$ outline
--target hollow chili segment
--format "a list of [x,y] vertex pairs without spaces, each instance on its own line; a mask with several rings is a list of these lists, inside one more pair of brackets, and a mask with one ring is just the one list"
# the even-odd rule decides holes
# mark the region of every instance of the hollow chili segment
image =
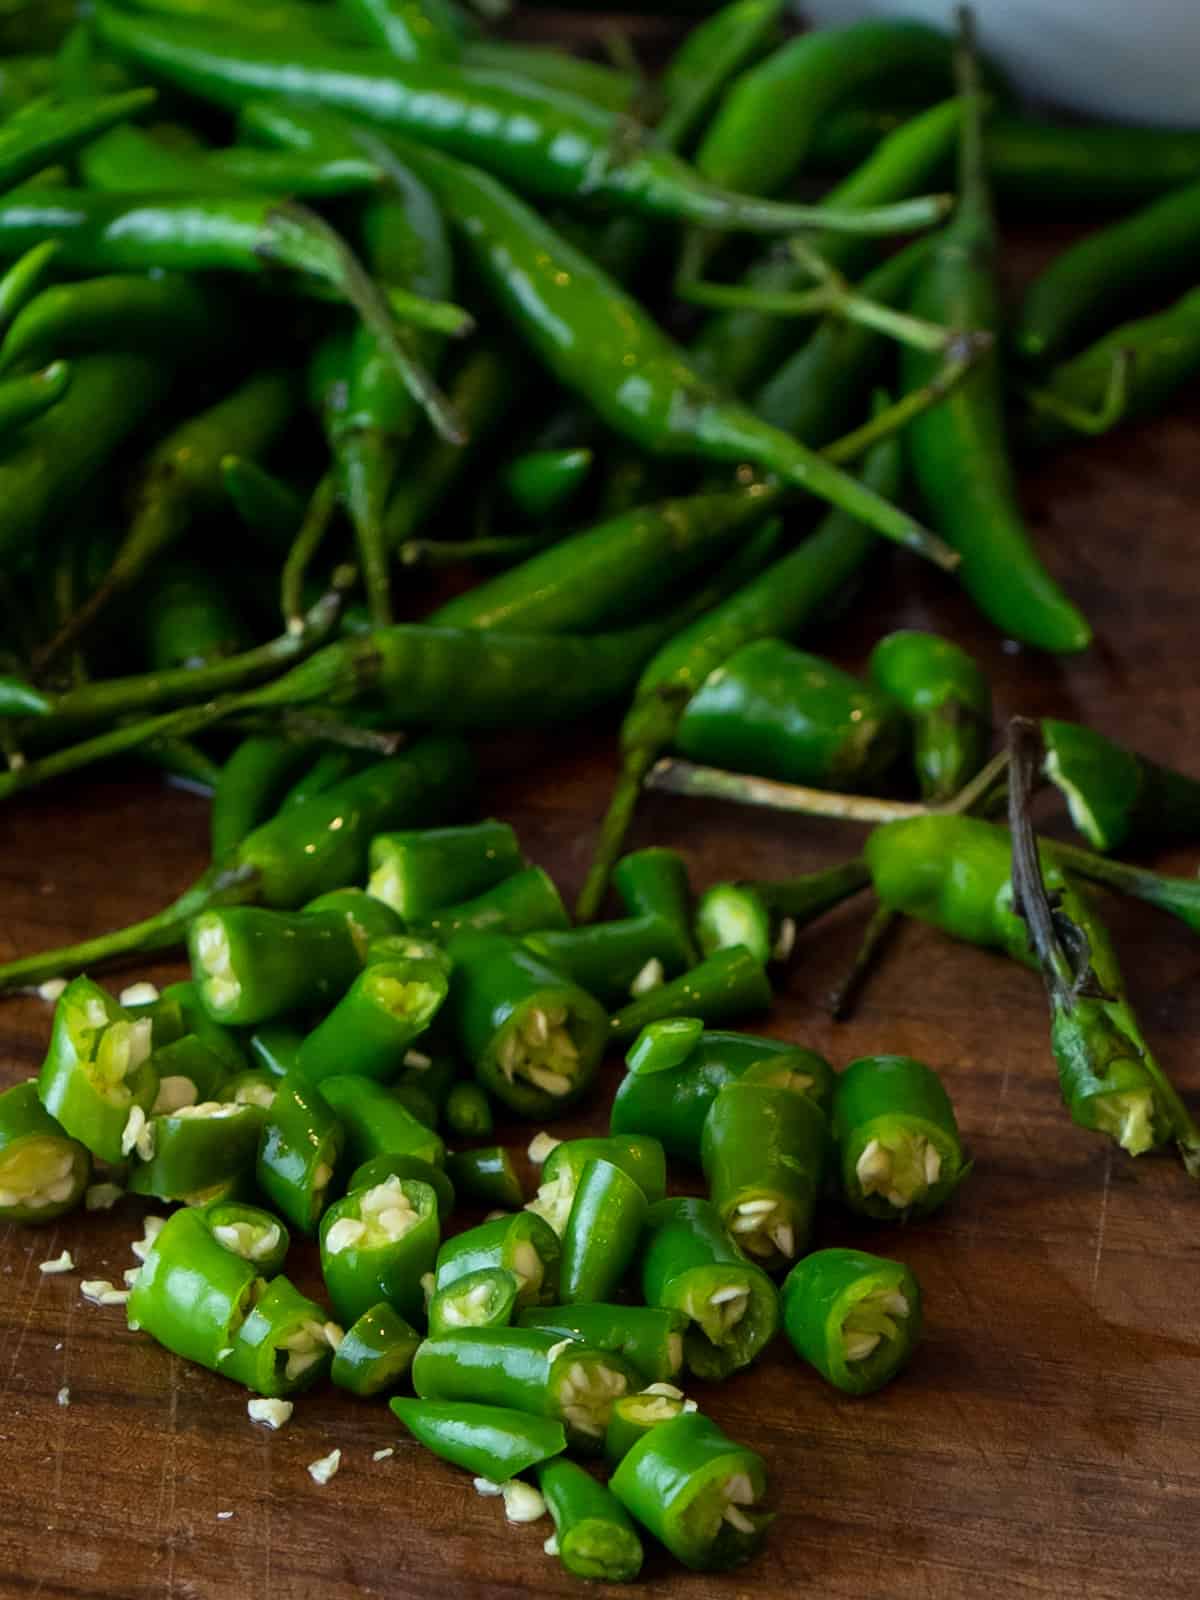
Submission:
[[447,1174],[453,1182],[457,1192],[476,1204],[509,1211],[519,1210],[524,1203],[524,1193],[509,1151],[499,1146],[488,1146],[457,1152],[447,1157]]
[[433,1268],[440,1240],[436,1195],[431,1187],[416,1181],[391,1177],[369,1188],[352,1191],[331,1206],[321,1218],[320,1237],[322,1271],[334,1308],[347,1326],[383,1299],[408,1320],[419,1319],[425,1311],[421,1278]]
[[[648,1432],[682,1414],[685,1408],[685,1401],[681,1391],[671,1394],[643,1391],[636,1394],[624,1396],[615,1401],[606,1434],[604,1454],[607,1462],[613,1469]],[[693,1401],[690,1408],[697,1409]]]
[[398,1387],[407,1376],[421,1336],[391,1305],[384,1300],[365,1311],[347,1328],[334,1353],[329,1374],[334,1384],[360,1397],[369,1398]]
[[597,1001],[514,937],[495,933],[472,932],[456,934],[447,947],[453,963],[449,1008],[459,1045],[480,1081],[498,1100],[528,1117],[560,1113],[584,1092],[599,1066],[608,1033],[608,1018]]
[[927,1215],[944,1203],[968,1174],[971,1166],[962,1147],[952,1105],[939,1077],[924,1063],[902,1056],[874,1056],[853,1061],[836,1079],[832,1109],[832,1129],[837,1148],[842,1196],[849,1207],[863,1215],[884,1221]]
[[648,1210],[647,1197],[639,1186],[621,1167],[604,1160],[591,1159],[583,1167],[562,1235],[563,1250],[560,1271],[560,1295],[564,1303],[601,1302],[612,1299],[625,1277],[637,1253]]
[[781,1289],[785,1332],[797,1354],[812,1365],[831,1385],[851,1395],[871,1394],[886,1384],[906,1365],[920,1336],[922,1321],[921,1289],[908,1266],[853,1249],[833,1248],[811,1253],[792,1268]]
[[615,1352],[636,1369],[646,1383],[666,1383],[677,1378],[684,1365],[684,1336],[689,1320],[685,1313],[668,1308],[594,1302],[524,1308],[516,1318],[521,1326],[535,1328],[597,1348]]
[[128,1177],[131,1191],[175,1201],[254,1172],[257,1149],[266,1114],[260,1105],[230,1101],[193,1101],[162,1112],[152,1109],[134,1144],[135,1161]]
[[564,1568],[574,1576],[611,1582],[630,1582],[639,1575],[643,1558],[642,1546],[633,1522],[611,1491],[576,1464],[561,1458],[540,1464],[536,1472],[537,1482],[554,1522],[559,1557]]
[[428,1306],[428,1329],[431,1337],[460,1328],[473,1327],[507,1326],[513,1319],[520,1285],[515,1274],[503,1267],[483,1267],[467,1273],[434,1292]]
[[708,1201],[691,1198],[663,1200],[650,1209],[641,1249],[641,1284],[646,1304],[682,1311],[692,1320],[685,1336],[685,1359],[690,1370],[700,1378],[719,1379],[752,1363],[774,1336],[779,1326],[778,1292],[763,1270],[748,1260],[729,1235],[716,1208]]
[[913,759],[922,796],[929,803],[945,802],[954,796],[984,765],[991,739],[991,689],[977,662],[952,641],[916,630],[899,630],[880,640],[869,657],[868,672],[874,683],[903,709],[913,728]]
[[593,923],[583,927],[539,931],[524,938],[527,945],[606,1005],[620,1005],[667,978],[679,975],[690,966],[690,948],[682,942],[674,925],[660,917],[653,915]]
[[499,1217],[447,1239],[440,1248],[436,1264],[436,1290],[440,1293],[466,1276],[484,1269],[502,1269],[512,1274],[518,1285],[516,1303],[520,1307],[532,1304],[553,1304],[557,1297],[561,1248],[558,1236],[544,1219],[528,1210],[509,1216]]
[[761,1545],[772,1517],[760,1509],[767,1488],[765,1464],[758,1454],[729,1440],[711,1420],[697,1412],[684,1413],[651,1429],[624,1456],[610,1480],[610,1487],[623,1506],[685,1565],[701,1571],[726,1570],[750,1558]]
[[569,920],[559,892],[549,875],[541,867],[525,867],[508,875],[470,900],[446,905],[410,922],[410,931],[414,936],[448,944],[457,934],[470,931],[521,934],[536,931],[567,928]]
[[83,1144],[96,1158],[116,1165],[128,1157],[158,1093],[158,1077],[150,1062],[153,1023],[149,1017],[132,1020],[102,987],[83,976],[68,984],[56,1004],[49,1047],[38,1076],[38,1095],[45,1109],[59,1123],[67,1135]]
[[399,1154],[374,1155],[354,1169],[346,1183],[347,1192],[372,1187],[393,1177],[418,1180],[429,1185],[435,1192],[440,1218],[444,1224],[453,1214],[456,1202],[454,1187],[444,1169],[421,1157]]
[[297,1070],[315,1083],[335,1074],[355,1074],[379,1080],[394,1078],[401,1069],[406,1051],[430,1027],[449,991],[449,980],[443,968],[435,962],[411,960],[398,962],[372,962],[359,974],[336,1006],[304,1040],[297,1057]]
[[324,1307],[302,1294],[288,1278],[278,1275],[269,1283],[241,1322],[221,1358],[217,1370],[264,1397],[284,1397],[308,1388],[328,1374],[334,1351],[342,1339],[342,1330],[329,1320]]
[[287,1229],[277,1217],[257,1206],[234,1200],[218,1199],[203,1207],[202,1214],[214,1238],[222,1247],[254,1265],[261,1277],[270,1279],[282,1271],[290,1246],[290,1237]]
[[827,1120],[813,1099],[786,1089],[743,1078],[720,1089],[703,1125],[701,1157],[712,1203],[735,1241],[751,1258],[770,1270],[787,1265],[805,1252],[811,1235],[818,1197],[823,1186],[830,1142]]
[[631,1130],[624,1130],[607,1137],[588,1137],[556,1143],[543,1162],[538,1192],[527,1208],[548,1222],[558,1237],[563,1235],[584,1172],[590,1162],[601,1161],[616,1167],[632,1180],[651,1203],[663,1198],[666,1191],[666,1168],[664,1148],[659,1139]]
[[567,1440],[563,1425],[554,1419],[498,1405],[395,1397],[388,1402],[393,1413],[417,1441],[443,1459],[493,1483],[503,1483],[547,1459],[560,1455],[566,1448]]
[[323,1094],[303,1075],[291,1070],[277,1084],[275,1096],[263,1126],[255,1170],[258,1186],[274,1207],[306,1236],[314,1233],[328,1199],[329,1190],[341,1157],[344,1140],[343,1127]]
[[39,1098],[37,1080],[31,1079],[0,1092],[0,1222],[35,1223],[52,1221],[74,1209],[81,1200],[91,1174],[91,1155],[85,1146],[70,1137],[45,1109]]
[[321,1080],[320,1092],[343,1127],[348,1160],[359,1166],[373,1157],[395,1155],[417,1157],[436,1166],[444,1165],[445,1147],[438,1134],[415,1117],[387,1088],[373,1080],[355,1075],[333,1075]]
[[1163,766],[1084,725],[1047,717],[1040,725],[1044,750],[1042,771],[1065,797],[1073,823],[1094,849],[1104,852],[1150,839],[1157,843],[1194,839],[1200,831],[1200,781]]
[[522,869],[523,859],[517,835],[508,824],[491,819],[479,823],[381,834],[372,839],[369,854],[369,892],[389,905],[405,920],[421,919],[442,908],[474,897]]
[[612,1352],[600,1351],[537,1329],[506,1327],[474,1327],[426,1339],[413,1359],[412,1382],[419,1397],[502,1405],[561,1421],[574,1448],[599,1450],[614,1399],[636,1387],[636,1377],[626,1362]]
[[669,922],[688,951],[688,965],[694,965],[698,958],[692,938],[692,893],[687,864],[678,851],[658,845],[630,853],[617,860],[612,871],[613,888],[630,916],[657,916]]
[[700,1017],[705,1023],[720,1023],[769,1010],[773,993],[763,965],[743,945],[720,949],[676,979],[653,988],[629,1002],[609,1019],[609,1037],[619,1043],[630,1039],[651,1021],[678,1015]]
[[210,910],[195,918],[187,933],[194,980],[206,1010],[214,1021],[245,1025],[266,1021],[290,1011],[338,999],[350,986],[362,966],[360,952],[345,919],[333,912],[293,913],[246,906]]
[[200,1210],[184,1209],[168,1218],[146,1253],[132,1288],[126,1311],[130,1327],[144,1331],[175,1354],[217,1371],[229,1355],[240,1327],[266,1287],[255,1264],[217,1239],[206,1215]]

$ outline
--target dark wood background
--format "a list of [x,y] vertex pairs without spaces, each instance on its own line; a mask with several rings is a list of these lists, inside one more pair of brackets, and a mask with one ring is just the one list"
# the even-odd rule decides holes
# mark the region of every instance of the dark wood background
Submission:
[[[852,953],[866,913],[859,903],[807,931],[764,1030],[826,1051],[837,1065],[876,1049],[919,1055],[944,1073],[977,1167],[946,1213],[900,1232],[826,1219],[822,1237],[904,1257],[925,1286],[929,1331],[909,1371],[884,1393],[860,1402],[837,1396],[778,1343],[754,1371],[695,1395],[729,1432],[765,1453],[778,1517],[765,1553],[743,1572],[717,1579],[688,1574],[651,1552],[644,1587],[651,1595],[808,1596],[840,1600],[1070,1600],[1192,1600],[1200,1555],[1198,1195],[1170,1158],[1127,1159],[1070,1124],[1058,1100],[1040,984],[1030,973],[916,927],[905,927],[851,1023],[831,1025],[822,1002]],[[384,1404],[358,1404],[328,1386],[299,1400],[292,1424],[276,1435],[248,1423],[245,1393],[126,1331],[123,1314],[81,1300],[80,1277],[121,1278],[145,1207],[128,1198],[113,1212],[39,1230],[0,1227],[0,1595],[148,1600],[349,1600],[353,1597],[566,1595],[584,1592],[541,1548],[550,1522],[516,1529],[460,1475],[402,1439]],[[880,557],[853,615],[814,645],[853,667],[890,626],[936,626],[976,652],[996,682],[998,710],[1076,716],[1198,774],[1197,566],[1200,555],[1200,412],[1192,399],[1166,420],[1029,465],[1025,503],[1048,561],[1097,625],[1099,644],[1084,658],[1056,663],[998,641],[947,580],[901,555]],[[87,776],[5,808],[0,824],[0,958],[92,934],[150,912],[191,880],[206,862],[206,802],[145,780]],[[611,769],[611,738],[602,728],[490,750],[482,803],[517,826],[527,851],[572,892],[580,882]],[[696,881],[803,871],[840,860],[858,843],[856,830],[650,795],[639,816],[634,842],[673,842],[687,853]],[[1185,1093],[1200,1100],[1200,946],[1182,928],[1137,906],[1106,905],[1145,1030]],[[28,998],[0,1005],[0,1086],[34,1073],[45,1049],[50,1008]],[[1013,237],[1015,279],[1067,237],[1048,226]],[[569,1132],[604,1128],[617,1062]],[[304,1467],[336,1445],[344,1452],[340,1475],[320,1489]],[[71,1249],[77,1272],[43,1278],[38,1262]],[[129,973],[167,980],[182,969],[156,961]],[[1164,864],[1194,871],[1197,854],[1179,851]],[[532,1129],[511,1125],[500,1133],[522,1147]]]

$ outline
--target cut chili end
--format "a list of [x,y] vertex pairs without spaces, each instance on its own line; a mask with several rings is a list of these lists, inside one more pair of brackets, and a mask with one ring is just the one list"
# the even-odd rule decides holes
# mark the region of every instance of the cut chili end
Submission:
[[329,1254],[335,1255],[349,1249],[365,1250],[382,1249],[401,1240],[421,1221],[421,1216],[405,1193],[400,1178],[393,1177],[362,1192],[358,1197],[359,1217],[343,1217],[334,1222],[325,1237],[324,1247]]
[[1160,1140],[1156,1137],[1154,1123],[1155,1103],[1152,1091],[1133,1091],[1096,1096],[1092,1108],[1097,1129],[1108,1134],[1128,1153],[1136,1156],[1156,1147]]
[[216,1012],[223,1012],[234,1006],[240,997],[242,986],[234,968],[227,931],[218,917],[210,921],[200,918],[194,934],[194,951],[196,963],[200,969],[202,986],[209,1006]]
[[727,1226],[738,1245],[750,1255],[770,1261],[780,1254],[789,1260],[794,1257],[796,1244],[796,1221],[791,1203],[784,1196],[766,1194],[740,1200],[727,1220]]
[[277,1223],[261,1224],[248,1221],[241,1221],[213,1226],[213,1236],[224,1248],[248,1261],[261,1262],[273,1256],[280,1244],[281,1230]]
[[47,1137],[24,1139],[0,1156],[0,1212],[18,1209],[35,1212],[63,1205],[70,1200],[81,1181],[76,1153],[62,1140]]
[[942,1159],[940,1153],[924,1134],[899,1130],[888,1135],[886,1140],[875,1138],[868,1142],[856,1162],[855,1175],[865,1197],[876,1193],[898,1210],[907,1210],[937,1184],[941,1175]]
[[540,1215],[560,1238],[564,1230],[572,1207],[576,1185],[570,1169],[564,1166],[549,1180],[539,1185],[535,1198],[527,1204],[526,1209]]
[[849,1363],[865,1361],[883,1345],[889,1344],[903,1334],[903,1325],[907,1323],[911,1310],[908,1299],[900,1290],[892,1287],[881,1287],[871,1291],[856,1302],[843,1321],[841,1331],[844,1358]]
[[580,1055],[569,1026],[569,1009],[565,1006],[541,1007],[534,1006],[514,1017],[498,1046],[497,1059],[500,1071],[510,1083],[520,1079],[554,1098],[566,1097],[575,1088],[580,1072]]
[[602,1441],[610,1418],[614,1401],[629,1392],[629,1380],[623,1368],[602,1354],[580,1351],[577,1347],[561,1353],[553,1364],[549,1388],[562,1421],[581,1440]]

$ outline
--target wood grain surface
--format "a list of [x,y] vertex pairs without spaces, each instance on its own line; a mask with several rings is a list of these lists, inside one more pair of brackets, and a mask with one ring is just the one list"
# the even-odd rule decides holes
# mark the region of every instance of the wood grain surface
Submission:
[[[642,1591],[655,1596],[824,1597],[828,1600],[1135,1600],[1195,1600],[1200,1549],[1200,1251],[1195,1230],[1200,1198],[1171,1158],[1127,1159],[1069,1123],[1058,1099],[1040,983],[1026,971],[917,927],[905,926],[850,1024],[831,1025],[822,1001],[850,957],[867,912],[861,903],[844,908],[805,933],[765,1031],[825,1050],[838,1065],[875,1049],[919,1055],[944,1073],[977,1166],[947,1212],[900,1232],[824,1217],[820,1239],[903,1256],[925,1286],[929,1330],[909,1371],[879,1396],[854,1401],[829,1390],[778,1341],[756,1370],[694,1394],[728,1432],[765,1453],[778,1517],[764,1555],[721,1579],[688,1574],[651,1552]],[[80,1277],[120,1278],[146,1207],[128,1198],[109,1215],[70,1218],[48,1229],[0,1228],[0,1595],[127,1600],[354,1600],[364,1597],[571,1595],[586,1592],[541,1551],[550,1523],[515,1528],[460,1475],[401,1438],[384,1405],[358,1403],[327,1386],[299,1401],[292,1424],[276,1435],[249,1424],[244,1391],[174,1358],[79,1296]],[[991,635],[949,581],[899,554],[880,557],[852,615],[813,646],[854,667],[885,628],[934,625],[976,651],[995,681],[1000,717],[1019,711],[1079,717],[1200,774],[1197,602],[1200,413],[1182,406],[1170,420],[1063,453],[1025,473],[1027,507],[1049,562],[1097,625],[1100,643],[1085,658],[1058,663],[1018,651]],[[7,806],[0,821],[0,958],[88,935],[150,912],[205,865],[207,808],[201,798],[105,774]],[[572,892],[581,880],[612,764],[607,726],[490,749],[481,804],[514,823],[529,854]],[[634,842],[674,842],[686,852],[697,882],[808,870],[846,857],[858,831],[650,795],[639,816]],[[1200,1102],[1200,943],[1142,907],[1106,905],[1145,1029],[1184,1092]],[[0,1004],[0,1085],[35,1072],[45,1047],[50,1008],[29,998]],[[569,1132],[604,1128],[617,1062]],[[338,1445],[342,1472],[322,1489],[304,1468]],[[37,1264],[71,1249],[78,1271],[46,1278]],[[1028,263],[1061,241],[1049,229],[1016,252]],[[168,961],[129,973],[169,979],[182,969]],[[514,1123],[500,1133],[522,1147],[533,1129]],[[1178,851],[1166,865],[1194,871],[1197,854]]]

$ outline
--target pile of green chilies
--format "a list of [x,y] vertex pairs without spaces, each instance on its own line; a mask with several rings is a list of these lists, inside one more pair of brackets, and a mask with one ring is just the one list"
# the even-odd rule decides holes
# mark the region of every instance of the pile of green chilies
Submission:
[[[212,796],[211,868],[170,906],[130,928],[0,966],[0,988],[40,987],[57,1009],[42,1074],[0,1095],[0,1220],[47,1222],[113,1185],[181,1207],[145,1242],[128,1297],[130,1324],[275,1403],[326,1375],[358,1395],[415,1387],[391,1405],[416,1439],[497,1487],[514,1521],[550,1508],[563,1564],[581,1577],[636,1577],[642,1526],[692,1567],[733,1566],[762,1543],[765,1467],[687,1402],[676,1377],[721,1378],[754,1360],[782,1322],[797,1352],[846,1393],[869,1393],[898,1372],[920,1332],[920,1288],[902,1264],[810,1244],[822,1193],[875,1220],[926,1214],[969,1170],[946,1093],[929,1067],[904,1057],[866,1057],[837,1074],[813,1052],[718,1028],[770,1007],[769,967],[788,961],[803,926],[865,888],[877,909],[836,1008],[844,1011],[895,918],[911,914],[1041,971],[1063,1097],[1074,1120],[1137,1155],[1172,1144],[1200,1176],[1200,1133],[1140,1031],[1087,883],[1135,894],[1200,927],[1197,886],[1113,861],[1106,851],[1200,835],[1200,784],[1072,722],[1017,722],[993,761],[991,686],[953,641],[909,630],[883,637],[856,678],[792,642],[851,595],[882,537],[950,572],[1001,633],[1049,653],[1087,649],[1092,629],[1042,564],[1018,503],[1017,454],[1155,412],[1200,365],[1195,133],[1058,127],[1023,116],[960,20],[958,38],[906,21],[791,35],[779,0],[735,0],[690,29],[658,78],[498,37],[455,0],[103,0],[14,13],[0,41],[0,799],[130,752]],[[481,821],[468,735],[587,722],[621,708],[618,776],[575,916],[503,822]],[[861,858],[804,879],[713,885],[694,905],[684,860],[667,848],[621,854],[643,785],[876,823]],[[1078,203],[1125,213],[1066,250],[1031,285],[1010,329],[998,298],[993,186],[1006,206]],[[536,1142],[543,1180],[529,1203],[511,1151],[489,1140],[497,1111],[542,1121],[580,1100],[610,1045],[628,1048],[608,1139]],[[191,980],[114,997],[85,974],[106,961],[187,944]],[[1029,801],[1042,782],[1057,787],[1091,850],[1034,839]],[[282,1275],[291,1229],[316,1240],[334,1320]],[[666,1155],[704,1174],[707,1198],[665,1199]],[[456,1196],[503,1214],[445,1238]],[[607,1489],[562,1453],[606,1456]],[[816,199],[793,196],[829,171],[841,176]],[[1008,767],[1009,829],[992,821]],[[623,915],[598,921],[611,885]]]

